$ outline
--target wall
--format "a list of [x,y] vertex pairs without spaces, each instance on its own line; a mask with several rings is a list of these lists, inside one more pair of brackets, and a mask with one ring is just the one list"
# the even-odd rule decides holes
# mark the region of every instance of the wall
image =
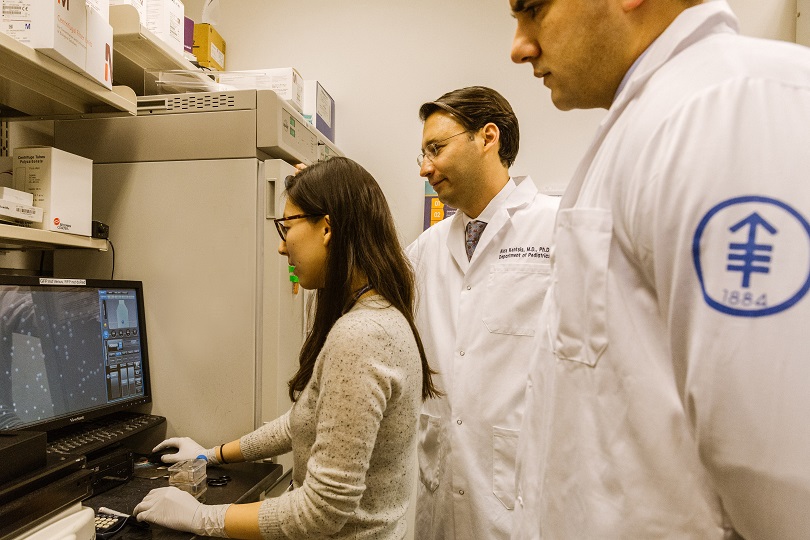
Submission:
[[[337,103],[337,146],[364,166],[379,180],[389,200],[404,243],[410,242],[421,232],[424,185],[415,162],[421,142],[421,124],[416,114],[420,105],[458,87],[479,84],[494,87],[510,101],[521,123],[521,151],[511,173],[515,175],[530,174],[541,189],[565,186],[604,112],[600,110],[563,112],[555,110],[541,81],[532,77],[530,66],[511,64],[509,51],[515,26],[507,0],[412,0],[405,2],[362,0],[325,2],[321,0],[219,0],[219,18],[215,25],[227,42],[227,69],[233,70],[294,65],[305,78],[320,79]],[[730,4],[740,16],[743,33],[787,40],[794,40],[796,0],[730,0]],[[199,22],[204,0],[185,0],[187,15]]]

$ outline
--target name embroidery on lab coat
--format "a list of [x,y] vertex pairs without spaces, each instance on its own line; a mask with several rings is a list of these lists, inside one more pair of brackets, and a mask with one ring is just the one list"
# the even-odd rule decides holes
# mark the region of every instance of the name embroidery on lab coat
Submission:
[[693,261],[704,299],[709,306],[728,315],[748,317],[768,316],[789,309],[802,299],[810,288],[810,224],[798,211],[782,201],[762,196],[743,196],[726,200],[711,208],[697,226],[693,239],[692,250]]
[[550,259],[550,248],[546,246],[517,246],[515,247],[501,248],[498,257],[499,260],[508,259]]

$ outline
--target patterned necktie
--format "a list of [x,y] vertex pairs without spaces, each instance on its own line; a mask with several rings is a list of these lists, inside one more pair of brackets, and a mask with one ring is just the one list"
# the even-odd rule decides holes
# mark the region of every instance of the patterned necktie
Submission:
[[465,245],[468,261],[470,260],[476,247],[482,233],[487,225],[487,223],[482,221],[476,221],[472,220],[466,226],[466,230]]

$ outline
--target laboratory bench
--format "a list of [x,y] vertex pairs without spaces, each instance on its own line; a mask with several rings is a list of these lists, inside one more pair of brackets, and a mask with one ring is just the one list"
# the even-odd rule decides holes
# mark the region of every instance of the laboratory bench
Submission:
[[[226,475],[231,478],[226,485],[208,486],[204,494],[206,504],[248,503],[259,501],[268,492],[278,492],[284,482],[289,483],[289,475],[282,475],[283,468],[280,464],[260,462],[230,464],[219,467],[208,467],[207,474],[209,479]],[[137,466],[134,476],[128,481],[109,490],[85,500],[82,504],[97,512],[100,507],[104,507],[129,514],[151,489],[169,486],[167,467]],[[145,527],[127,524],[112,540],[182,540],[195,538],[195,534],[172,530],[156,525]]]

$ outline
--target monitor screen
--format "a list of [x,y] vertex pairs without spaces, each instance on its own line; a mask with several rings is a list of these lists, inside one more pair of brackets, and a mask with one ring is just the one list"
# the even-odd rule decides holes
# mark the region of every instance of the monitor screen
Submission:
[[142,282],[0,276],[0,429],[29,429],[47,431],[129,408],[151,401],[149,380]]

